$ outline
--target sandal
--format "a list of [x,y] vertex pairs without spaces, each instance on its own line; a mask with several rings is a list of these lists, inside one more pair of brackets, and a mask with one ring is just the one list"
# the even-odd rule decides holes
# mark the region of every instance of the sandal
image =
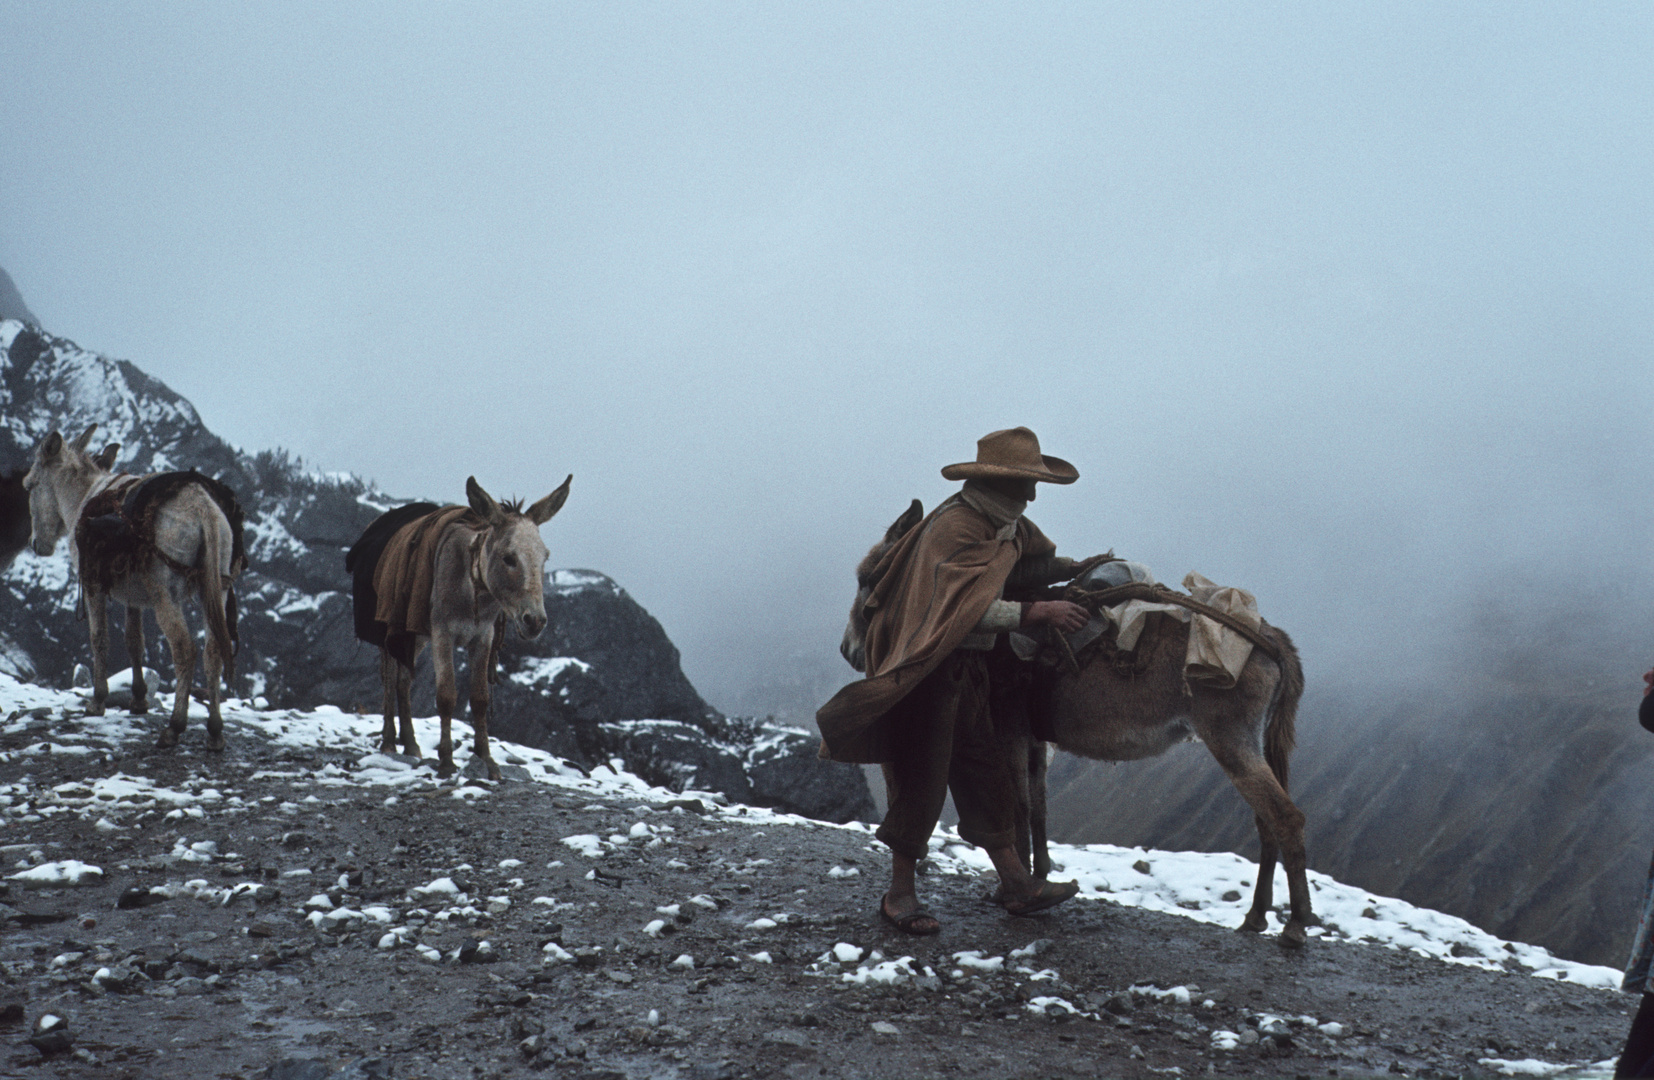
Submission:
[[1010,914],[1016,916],[1028,916],[1061,904],[1077,895],[1081,889],[1076,881],[1062,883],[1044,881],[1033,895],[1021,898],[1005,896],[999,896],[1000,905]]
[[[878,906],[880,918],[903,933],[915,936],[931,936],[939,933],[941,929],[939,921],[925,906],[921,905],[916,909],[901,916],[893,916],[886,909],[883,896]],[[916,928],[915,924],[924,919],[928,919],[935,925],[925,929]]]

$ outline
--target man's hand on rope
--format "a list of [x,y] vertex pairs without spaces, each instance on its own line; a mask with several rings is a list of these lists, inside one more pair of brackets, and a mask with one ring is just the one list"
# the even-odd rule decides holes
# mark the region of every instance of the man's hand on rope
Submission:
[[1031,604],[1024,616],[1023,627],[1030,628],[1046,625],[1053,626],[1064,633],[1073,633],[1083,628],[1089,620],[1090,613],[1081,605],[1065,601],[1039,601]]

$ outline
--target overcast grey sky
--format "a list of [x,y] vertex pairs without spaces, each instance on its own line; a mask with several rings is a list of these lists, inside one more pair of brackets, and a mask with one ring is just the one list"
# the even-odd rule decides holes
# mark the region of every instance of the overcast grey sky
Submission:
[[355,470],[400,495],[457,499],[470,472],[496,493],[537,497],[574,472],[568,508],[544,531],[555,564],[608,571],[665,623],[700,689],[724,708],[768,708],[780,683],[850,675],[835,656],[854,560],[913,496],[931,506],[951,489],[937,474],[990,429],[1026,423],[1083,474],[1073,488],[1046,490],[1029,514],[1072,555],[1116,547],[1175,583],[1189,569],[1256,591],[1264,616],[1296,633],[1314,679],[1396,639],[1395,607],[1438,619],[1461,586],[1556,572],[1644,587],[1654,534],[1648,481],[1654,437],[1654,6],[1639,4],[970,5],[38,4],[0,1],[0,259],[48,330],[140,365],[194,401],[211,428],[248,449],[283,445],[320,468]]

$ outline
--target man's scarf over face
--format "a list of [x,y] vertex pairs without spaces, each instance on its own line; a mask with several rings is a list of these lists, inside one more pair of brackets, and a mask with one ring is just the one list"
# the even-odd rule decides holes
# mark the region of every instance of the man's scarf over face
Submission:
[[959,496],[963,501],[986,516],[998,529],[1017,522],[1026,509],[1027,501],[1013,498],[1002,493],[977,480],[968,480],[964,484]]

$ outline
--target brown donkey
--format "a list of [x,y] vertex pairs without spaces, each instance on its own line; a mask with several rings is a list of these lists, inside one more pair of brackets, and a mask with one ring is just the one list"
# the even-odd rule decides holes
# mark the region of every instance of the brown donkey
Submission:
[[427,645],[431,646],[441,729],[438,773],[446,777],[454,772],[451,721],[459,704],[454,649],[463,646],[469,659],[469,694],[476,756],[485,763],[489,779],[501,778],[489,749],[487,721],[494,661],[506,623],[515,623],[524,638],[535,638],[546,626],[542,572],[549,553],[538,530],[567,500],[572,474],[554,492],[524,510],[519,503],[499,504],[470,477],[466,483],[469,507],[417,503],[391,510],[372,522],[346,555],[346,570],[352,574],[357,638],[379,646],[383,695],[382,751],[395,752],[399,738],[395,721],[399,716],[401,750],[414,757],[420,755],[411,717],[411,680],[416,659]]
[[[994,713],[1007,758],[1017,764],[1019,849],[1037,877],[1047,877],[1051,869],[1046,840],[1046,743],[1034,738],[1034,729],[1049,734],[1055,746],[1080,756],[1107,761],[1135,760],[1158,755],[1178,743],[1197,738],[1205,744],[1253,811],[1262,849],[1252,905],[1239,930],[1266,930],[1277,859],[1285,866],[1289,886],[1290,916],[1281,933],[1282,944],[1299,946],[1307,942],[1306,928],[1315,923],[1307,880],[1303,815],[1287,794],[1289,758],[1295,743],[1296,708],[1304,687],[1299,656],[1286,633],[1265,623],[1260,630],[1282,659],[1277,662],[1255,647],[1234,688],[1220,690],[1183,681],[1189,625],[1155,614],[1161,632],[1144,631],[1130,671],[1120,671],[1096,650],[1082,656],[1078,673],[1037,671],[1034,691]],[[860,671],[866,630],[862,606],[876,584],[870,574],[884,553],[924,517],[917,499],[857,567],[858,592],[840,651]]]
[[93,456],[85,451],[95,424],[70,443],[53,430],[37,448],[23,484],[28,493],[33,551],[49,556],[63,537],[73,531],[72,555],[79,578],[92,646],[93,699],[87,713],[101,716],[107,699],[108,601],[126,605],[126,644],[132,666],[132,714],[147,713],[147,688],[142,675],[145,650],[141,611],[151,608],[167,641],[174,666],[175,692],[171,722],[158,738],[161,747],[173,746],[186,728],[197,650],[183,607],[194,596],[205,619],[204,682],[208,708],[208,749],[224,749],[219,690],[235,650],[233,578],[244,568],[240,507],[224,485],[194,472],[135,476],[110,472],[119,444],[112,444]]

